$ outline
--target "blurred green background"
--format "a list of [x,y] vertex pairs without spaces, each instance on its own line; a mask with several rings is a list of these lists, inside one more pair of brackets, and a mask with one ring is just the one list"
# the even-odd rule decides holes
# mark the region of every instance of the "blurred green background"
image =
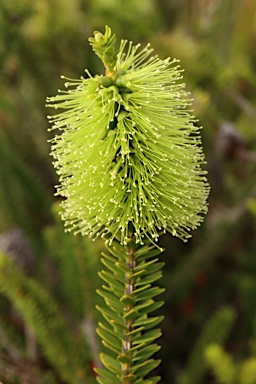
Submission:
[[[97,355],[101,344],[93,332],[99,317],[94,305],[100,301],[94,291],[101,284],[96,272],[101,269],[100,256],[103,244],[64,233],[64,227],[59,218],[54,189],[57,179],[51,163],[48,125],[45,104],[46,96],[56,95],[58,88],[63,88],[62,75],[73,78],[83,77],[85,67],[93,74],[103,74],[102,65],[87,42],[95,29],[103,32],[107,23],[119,39],[123,38],[144,44],[150,42],[160,58],[173,57],[180,59],[187,88],[192,93],[194,113],[203,127],[202,136],[211,191],[209,199],[209,212],[202,226],[193,233],[193,238],[186,244],[167,235],[160,240],[166,250],[162,257],[166,264],[161,285],[167,289],[162,298],[167,302],[161,311],[165,316],[159,356],[163,361],[157,371],[162,377],[162,384],[256,383],[256,116],[256,0],[1,0],[0,5],[0,252],[0,379],[5,384],[71,384],[95,383],[92,366],[98,365]],[[229,364],[223,357],[218,364],[220,372],[207,359],[209,348],[214,342],[220,345],[223,354],[229,354]],[[237,373],[225,381],[221,379],[231,368]]]

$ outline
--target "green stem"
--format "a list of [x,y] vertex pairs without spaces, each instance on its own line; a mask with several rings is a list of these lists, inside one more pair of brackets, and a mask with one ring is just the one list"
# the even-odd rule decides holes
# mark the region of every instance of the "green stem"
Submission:
[[155,247],[146,245],[138,246],[135,242],[131,233],[127,246],[122,245],[115,240],[111,246],[107,246],[109,253],[103,255],[102,262],[108,270],[99,272],[100,276],[107,285],[104,284],[98,292],[105,300],[106,306],[98,307],[107,322],[100,323],[97,332],[102,339],[103,345],[111,352],[107,353],[101,353],[100,357],[103,364],[109,371],[102,369],[95,369],[99,375],[97,379],[100,384],[125,384],[136,383],[155,384],[159,380],[158,376],[144,381],[145,376],[161,362],[152,358],[153,354],[159,350],[159,346],[153,342],[162,335],[159,329],[151,329],[161,322],[162,317],[153,317],[148,314],[159,308],[164,302],[154,302],[154,297],[165,291],[153,284],[162,276],[161,270],[164,264],[154,257],[162,251]]
[[[135,289],[135,281],[136,281],[133,277],[136,265],[135,248],[131,248],[126,254],[126,265],[130,272],[125,273],[125,284],[124,295],[131,298]],[[129,333],[133,331],[134,320],[130,319],[125,319],[124,322],[125,327],[127,327],[127,330],[124,330],[123,335],[124,338],[122,350],[123,355],[128,355],[132,360],[132,354],[130,351],[133,346],[133,337]],[[131,364],[122,364],[122,371],[126,377],[130,367],[131,369]],[[134,307],[134,304],[128,303],[124,308],[125,314],[129,313]]]

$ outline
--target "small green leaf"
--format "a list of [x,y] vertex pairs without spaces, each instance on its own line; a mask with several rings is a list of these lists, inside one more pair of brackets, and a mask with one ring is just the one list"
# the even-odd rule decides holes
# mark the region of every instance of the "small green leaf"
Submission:
[[[103,384],[114,384],[113,381],[112,382],[109,378],[103,377],[98,377],[96,378],[98,382],[98,383]],[[117,383],[119,384],[120,383],[120,379]]]
[[129,351],[132,352],[136,351],[144,347],[145,345],[146,347],[146,343],[140,343],[142,344],[135,345],[131,348],[130,349]]
[[155,344],[151,345],[149,345],[139,350],[134,353],[133,360],[134,362],[139,360],[143,360],[143,361],[150,358],[152,355],[159,351],[161,347],[159,345]]
[[125,295],[121,297],[120,302],[126,305],[134,305],[136,302],[135,298],[130,295]]
[[161,307],[164,303],[164,301],[158,301],[160,302],[155,302],[149,306],[145,307],[140,309],[140,316],[141,314],[150,313],[154,311]]
[[138,271],[142,269],[147,269],[148,267],[149,266],[153,264],[158,262],[159,258],[155,258],[157,259],[148,260],[150,261],[145,261],[138,263],[138,265],[133,269],[136,271]]
[[144,380],[146,379],[141,378],[135,381],[134,384],[154,384],[158,383],[161,379],[161,377],[159,376],[155,376],[157,377],[153,377],[149,379]]
[[[125,254],[125,250],[123,246],[119,246],[121,245],[115,241],[115,245],[113,240],[111,247],[106,244],[106,248],[108,249],[109,253],[117,259],[120,260],[120,259],[124,259]],[[117,261],[116,259],[115,262]]]
[[130,267],[129,269],[128,266],[126,264],[118,262],[115,263],[115,264],[118,270],[120,270],[125,273],[130,273],[131,271]]
[[104,291],[103,291],[99,289],[97,289],[97,293],[105,299],[107,299],[114,302],[115,303],[119,303],[119,301],[117,297],[115,296],[113,291],[108,289],[106,291],[104,287]]
[[142,343],[147,343],[152,342],[156,339],[162,336],[162,333],[160,329],[156,329],[148,332],[141,336],[135,339],[133,342],[134,345]]
[[114,276],[105,271],[102,271],[98,273],[101,278],[111,286],[116,293],[121,295],[122,294],[124,289],[123,285],[119,282],[115,280]]
[[107,244],[106,243],[106,247],[111,253],[113,249],[113,251],[119,251],[122,256],[124,253],[124,246],[120,244],[120,242],[115,239],[113,239],[111,246],[111,247]]
[[102,284],[102,288],[107,291],[112,293],[113,294],[114,293],[110,286],[108,285]]
[[119,361],[123,364],[132,364],[133,360],[131,357],[126,354],[122,354],[118,356],[117,359]]
[[126,336],[133,336],[140,332],[144,330],[144,326],[141,327],[136,329],[135,329],[130,332],[127,333]]
[[112,308],[114,308],[120,311],[121,313],[123,310],[123,306],[117,298],[112,294],[106,291],[102,291],[98,289],[96,291],[99,295],[103,297],[106,303]]
[[120,380],[113,372],[106,369],[101,369],[97,368],[95,369],[94,369],[97,374],[100,375],[106,379],[111,380],[110,382],[114,384],[120,384]]
[[104,353],[100,353],[100,355],[99,356],[102,363],[105,367],[114,373],[117,373],[122,374],[121,366],[120,362],[115,359],[112,357]]
[[111,317],[107,314],[105,312],[101,312],[102,314],[102,315],[107,322],[114,328],[113,319],[117,320],[118,321],[123,322],[123,320],[118,313],[115,312],[113,316]]
[[106,308],[104,305],[104,308],[100,307],[101,306],[96,305],[96,309],[100,311],[104,317],[109,322],[111,322],[110,318],[111,319],[116,319],[117,315],[113,310],[106,306]]
[[153,287],[136,295],[136,299],[137,301],[144,300],[151,298],[152,298],[159,295],[165,291],[165,288]]
[[151,286],[151,284],[146,284],[148,285],[143,286],[140,288],[134,290],[133,293],[133,294],[137,295],[137,294],[146,290],[150,288]]
[[116,260],[116,257],[113,257],[112,254],[103,252],[100,254],[104,257],[103,258],[108,260],[112,263],[115,264]]
[[109,344],[106,340],[102,340],[102,344],[107,348],[112,351],[116,354],[118,355],[120,352],[120,350],[119,350],[113,346]]
[[144,309],[150,306],[154,303],[154,300],[150,298],[146,301],[145,301],[142,303],[136,306],[136,310],[139,311],[141,310],[139,309]]
[[121,330],[128,331],[128,328],[125,324],[120,321],[115,320],[111,319],[110,322],[113,326],[113,327],[117,327],[116,328]]
[[139,316],[139,312],[133,308],[122,317],[126,320],[134,320]]
[[159,255],[164,250],[160,249],[159,249],[154,246],[149,246],[151,247],[143,247],[140,249],[136,251],[136,256],[138,260],[150,259],[152,257]]
[[143,384],[154,384],[158,383],[161,379],[161,378],[160,376],[156,376],[151,378],[150,379],[145,381]]
[[134,322],[134,326],[140,326],[140,325],[144,326],[145,329],[148,329],[157,325],[164,319],[164,316],[153,317],[145,318],[144,319],[144,316],[138,319]]
[[127,375],[122,377],[122,384],[125,384],[134,383],[134,381],[137,377],[137,376],[131,373],[130,373]]
[[162,272],[160,271],[158,272],[157,272],[142,278],[141,279],[139,282],[136,282],[136,287],[150,283],[151,283],[161,278],[162,276]]
[[141,377],[143,377],[146,375],[151,371],[157,367],[161,362],[161,360],[155,360],[151,359],[141,364],[137,365],[136,365],[132,368],[132,372],[137,372],[135,373]]
[[144,275],[146,271],[145,269],[143,269],[139,270],[139,271],[135,273],[130,275],[129,277],[135,279],[136,279]]
[[118,312],[122,312],[123,311],[123,307],[119,304],[121,303],[116,303],[107,299],[105,301],[108,306],[112,309]]
[[100,336],[103,341],[107,342],[107,343],[118,351],[121,350],[121,346],[122,346],[121,340],[117,336],[115,337],[109,332],[102,328],[97,328],[96,330],[98,335]]
[[[119,274],[114,272],[114,273],[109,272],[104,270],[102,270],[101,273],[105,275],[104,276],[108,277],[111,280],[109,281],[113,281],[113,279],[117,281],[122,284],[123,284],[125,277],[123,273],[122,275],[118,269]],[[110,285],[112,285],[111,283]]]
[[146,269],[146,273],[148,274],[152,274],[160,270],[164,267],[165,263],[163,262],[160,262],[156,263],[147,267],[148,268],[144,267]]
[[122,340],[122,333],[119,329],[118,331],[113,329],[113,327],[112,327],[108,324],[106,325],[100,322],[99,321],[99,326],[103,329],[110,333],[114,336],[120,338],[118,339]]
[[104,264],[112,273],[113,271],[114,276],[118,278],[118,280],[119,280],[123,281],[124,275],[122,271],[120,271],[120,269],[116,267],[116,263],[111,261],[105,260],[107,259],[102,258],[101,260],[102,264]]

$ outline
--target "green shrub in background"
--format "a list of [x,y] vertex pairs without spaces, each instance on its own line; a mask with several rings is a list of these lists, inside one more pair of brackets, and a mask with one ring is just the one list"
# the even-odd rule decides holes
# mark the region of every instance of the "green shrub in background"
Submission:
[[220,343],[224,343],[230,332],[233,324],[235,320],[235,314],[232,308],[222,308],[213,315],[211,317],[205,325],[198,339],[193,347],[187,367],[183,371],[178,380],[178,384],[188,384],[194,382],[199,384],[203,382],[207,368],[206,364],[204,364],[204,351],[213,340]]
[[[1,331],[3,333],[1,349],[14,354],[13,358],[23,359],[27,356],[34,362],[40,362],[40,354],[35,344],[31,354],[30,347],[31,341],[27,331],[32,332],[32,345],[33,343],[33,333],[45,357],[50,363],[55,376],[61,378],[67,382],[74,383],[90,382],[93,377],[90,366],[95,359],[98,351],[94,322],[95,314],[95,289],[99,285],[96,272],[99,268],[99,254],[102,247],[99,243],[98,253],[86,239],[75,238],[64,233],[64,229],[56,213],[56,224],[46,228],[44,233],[45,243],[44,251],[48,253],[51,262],[45,271],[46,275],[50,272],[53,276],[46,281],[40,283],[29,276],[35,260],[25,247],[24,239],[13,232],[1,234],[0,247],[5,248],[8,254],[1,254],[0,290],[12,303],[14,307],[20,314],[18,320],[25,333],[23,337],[12,327],[16,314],[10,313],[11,322],[7,320],[6,308],[0,313]],[[43,379],[47,380],[48,371],[37,374]],[[71,315],[64,316],[69,310]],[[12,237],[12,242],[7,238]],[[55,206],[53,211],[57,212]]]
[[0,289],[12,302],[14,306],[22,315],[25,323],[31,327],[35,333],[36,337],[46,356],[53,365],[61,378],[71,383],[79,383],[85,375],[84,367],[86,364],[86,353],[87,349],[85,345],[75,342],[62,320],[61,316],[52,300],[50,295],[35,281],[24,276],[6,256],[1,255],[1,285]]
[[246,359],[242,362],[235,362],[232,356],[224,351],[222,347],[217,344],[210,344],[205,351],[205,359],[208,365],[216,378],[218,383],[223,384],[251,384],[255,383],[256,379],[256,357],[251,357]]

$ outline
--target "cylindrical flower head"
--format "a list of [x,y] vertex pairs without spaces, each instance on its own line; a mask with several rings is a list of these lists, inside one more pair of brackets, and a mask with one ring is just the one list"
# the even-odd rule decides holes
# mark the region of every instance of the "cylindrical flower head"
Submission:
[[[188,109],[191,101],[184,89],[184,84],[180,84],[181,72],[176,60],[162,60],[152,55],[152,50],[148,46],[141,50],[139,45],[135,46],[123,40],[117,54],[111,45],[113,60],[107,56],[111,71],[105,63],[107,76],[92,76],[87,72],[88,77],[77,80],[70,80],[65,85],[72,88],[48,99],[51,107],[63,109],[62,112],[50,118],[54,128],[63,132],[53,139],[52,154],[59,178],[60,184],[57,188],[57,194],[65,198],[63,202],[63,218],[68,229],[94,238],[100,235],[110,240],[116,238],[125,244],[132,231],[137,243],[141,243],[148,237],[154,244],[158,239],[159,233],[169,231],[173,235],[185,240],[189,237],[189,231],[197,227],[203,220],[203,215],[207,210],[206,200],[210,191],[201,166],[204,162],[199,131],[194,124],[194,118]],[[106,37],[97,32],[92,40],[94,47]],[[103,41],[106,47],[109,53],[109,45]]]

